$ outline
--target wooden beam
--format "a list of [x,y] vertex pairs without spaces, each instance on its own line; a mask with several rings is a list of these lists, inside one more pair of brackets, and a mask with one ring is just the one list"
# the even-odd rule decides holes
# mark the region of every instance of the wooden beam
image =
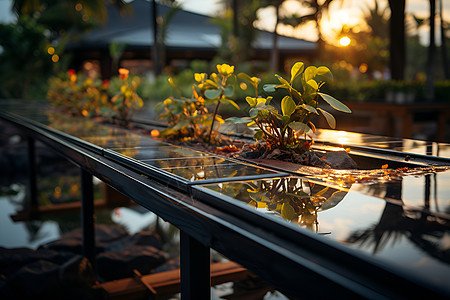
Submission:
[[[148,287],[149,285],[156,293],[156,295],[168,295],[180,292],[180,269],[147,275],[141,277],[129,278],[107,282],[95,285],[93,289],[102,295],[104,299],[141,299],[153,294]],[[211,264],[211,286],[232,281],[236,281],[245,279],[253,275],[246,269],[239,265],[233,262],[223,262]]]

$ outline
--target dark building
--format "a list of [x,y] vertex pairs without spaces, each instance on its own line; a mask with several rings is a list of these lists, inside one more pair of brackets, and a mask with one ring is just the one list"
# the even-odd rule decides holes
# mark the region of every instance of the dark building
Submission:
[[[73,55],[74,67],[101,72],[103,78],[111,77],[111,66],[112,61],[109,48],[112,43],[122,43],[127,45],[122,55],[120,65],[128,68],[137,73],[144,73],[152,70],[152,48],[154,43],[153,32],[152,6],[150,1],[143,0],[136,0],[130,3],[131,7],[128,13],[121,13],[115,6],[108,5],[108,19],[102,26],[91,31],[77,42],[69,45],[66,50]],[[189,61],[199,59],[209,61],[217,55],[217,50],[221,45],[221,30],[220,26],[211,22],[211,17],[181,10],[175,14],[169,25],[165,42],[164,65],[172,65],[187,66]],[[316,50],[316,43],[295,38],[279,35],[278,40],[278,46],[280,54],[280,65],[291,59],[309,60]],[[272,44],[272,33],[259,30],[253,46],[254,50],[249,60],[264,61],[269,61]],[[170,8],[166,6],[157,4],[157,14],[164,17]]]

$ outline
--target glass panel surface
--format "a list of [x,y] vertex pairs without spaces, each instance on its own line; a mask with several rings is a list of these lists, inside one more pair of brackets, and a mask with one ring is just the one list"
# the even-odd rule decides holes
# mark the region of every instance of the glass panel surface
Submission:
[[235,163],[225,160],[221,162],[218,159],[214,164],[208,165],[202,165],[187,167],[163,168],[166,171],[181,177],[191,182],[201,180],[211,180],[220,179],[224,181],[230,180],[235,180],[236,177],[265,175],[272,174],[276,175],[278,172],[266,169],[239,163]]
[[389,201],[353,190],[339,189],[299,178],[281,178],[202,185],[199,190],[207,190],[219,197],[229,196],[228,200],[237,202],[266,215],[269,218],[278,218],[307,229],[348,246],[362,251],[395,265],[401,266],[426,280],[444,286],[450,286],[450,261],[449,242],[450,238],[449,193],[443,200],[438,214],[425,208],[421,209],[406,205],[401,200],[389,199]]
[[161,145],[163,146],[156,146],[137,148],[111,148],[111,150],[126,156],[139,160],[163,159],[172,158],[180,158],[195,157],[210,156],[210,154],[205,153],[185,148],[173,146]]
[[327,130],[321,129],[316,132],[315,137],[315,141],[318,146],[322,142],[333,142],[342,145],[343,147],[351,145],[378,148],[388,150],[392,150],[415,154],[430,155],[447,158],[450,158],[450,144],[408,139],[395,138],[365,134],[341,131]]
[[141,161],[145,163],[155,167],[166,169],[178,168],[197,167],[214,166],[225,162],[226,160],[223,158],[212,156],[199,156],[197,157],[191,157],[187,159],[185,158],[161,159],[157,159],[143,160]]

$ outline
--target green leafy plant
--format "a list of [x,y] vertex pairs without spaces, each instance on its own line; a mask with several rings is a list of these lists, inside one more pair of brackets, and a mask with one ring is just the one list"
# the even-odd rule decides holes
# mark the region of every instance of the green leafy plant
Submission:
[[[192,86],[192,98],[178,97],[180,98],[170,97],[159,103],[155,106],[155,110],[160,113],[159,118],[167,120],[168,128],[160,133],[163,136],[181,140],[187,140],[192,139],[207,142],[214,144],[220,142],[218,131],[220,124],[224,123],[223,119],[218,113],[219,106],[222,104],[229,104],[239,109],[239,107],[231,98],[234,94],[234,85],[236,81],[236,77],[234,74],[234,67],[226,64],[219,64],[217,67],[218,73],[213,73],[209,76],[205,73],[194,73],[195,82]],[[169,77],[169,82],[173,88],[178,89],[173,79]],[[214,112],[210,113],[207,106],[213,106]],[[182,91],[179,91],[180,96]]]
[[273,93],[279,90],[284,90],[288,93],[281,101],[281,112],[271,104],[272,96],[264,98],[258,96],[258,91],[259,79],[255,77],[251,77],[242,73],[237,76],[252,85],[255,91],[255,97],[247,97],[246,100],[250,106],[249,117],[240,118],[234,117],[227,119],[234,123],[242,123],[251,126],[258,126],[254,137],[257,140],[265,140],[268,150],[278,149],[282,152],[295,152],[302,154],[309,150],[312,142],[307,140],[307,132],[311,129],[314,133],[316,128],[311,120],[316,115],[322,114],[326,119],[331,128],[335,128],[336,122],[332,114],[319,106],[319,100],[323,100],[333,108],[342,112],[351,113],[351,110],[345,105],[331,96],[320,92],[320,89],[326,80],[333,80],[332,74],[328,68],[324,66],[319,67],[311,66],[305,69],[305,65],[301,62],[296,62],[291,69],[291,75],[289,81],[276,74],[279,84],[267,84],[263,86],[264,91],[268,93]]
[[58,106],[66,110],[75,115],[82,115],[88,117],[100,116],[117,118],[126,125],[138,108],[143,107],[143,101],[136,91],[140,82],[140,78],[136,76],[130,79],[128,69],[120,68],[117,80],[113,77],[113,81],[119,81],[117,88],[111,86],[108,81],[101,81],[97,79],[87,78],[81,75],[77,75],[75,70],[71,70],[59,77],[52,77],[49,81],[49,88],[47,96],[51,104]]

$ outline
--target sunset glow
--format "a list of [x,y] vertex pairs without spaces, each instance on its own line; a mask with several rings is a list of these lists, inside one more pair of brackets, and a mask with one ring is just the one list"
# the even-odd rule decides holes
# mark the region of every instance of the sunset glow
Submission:
[[344,47],[349,45],[351,43],[351,39],[347,36],[345,36],[341,38],[340,37],[339,44]]

